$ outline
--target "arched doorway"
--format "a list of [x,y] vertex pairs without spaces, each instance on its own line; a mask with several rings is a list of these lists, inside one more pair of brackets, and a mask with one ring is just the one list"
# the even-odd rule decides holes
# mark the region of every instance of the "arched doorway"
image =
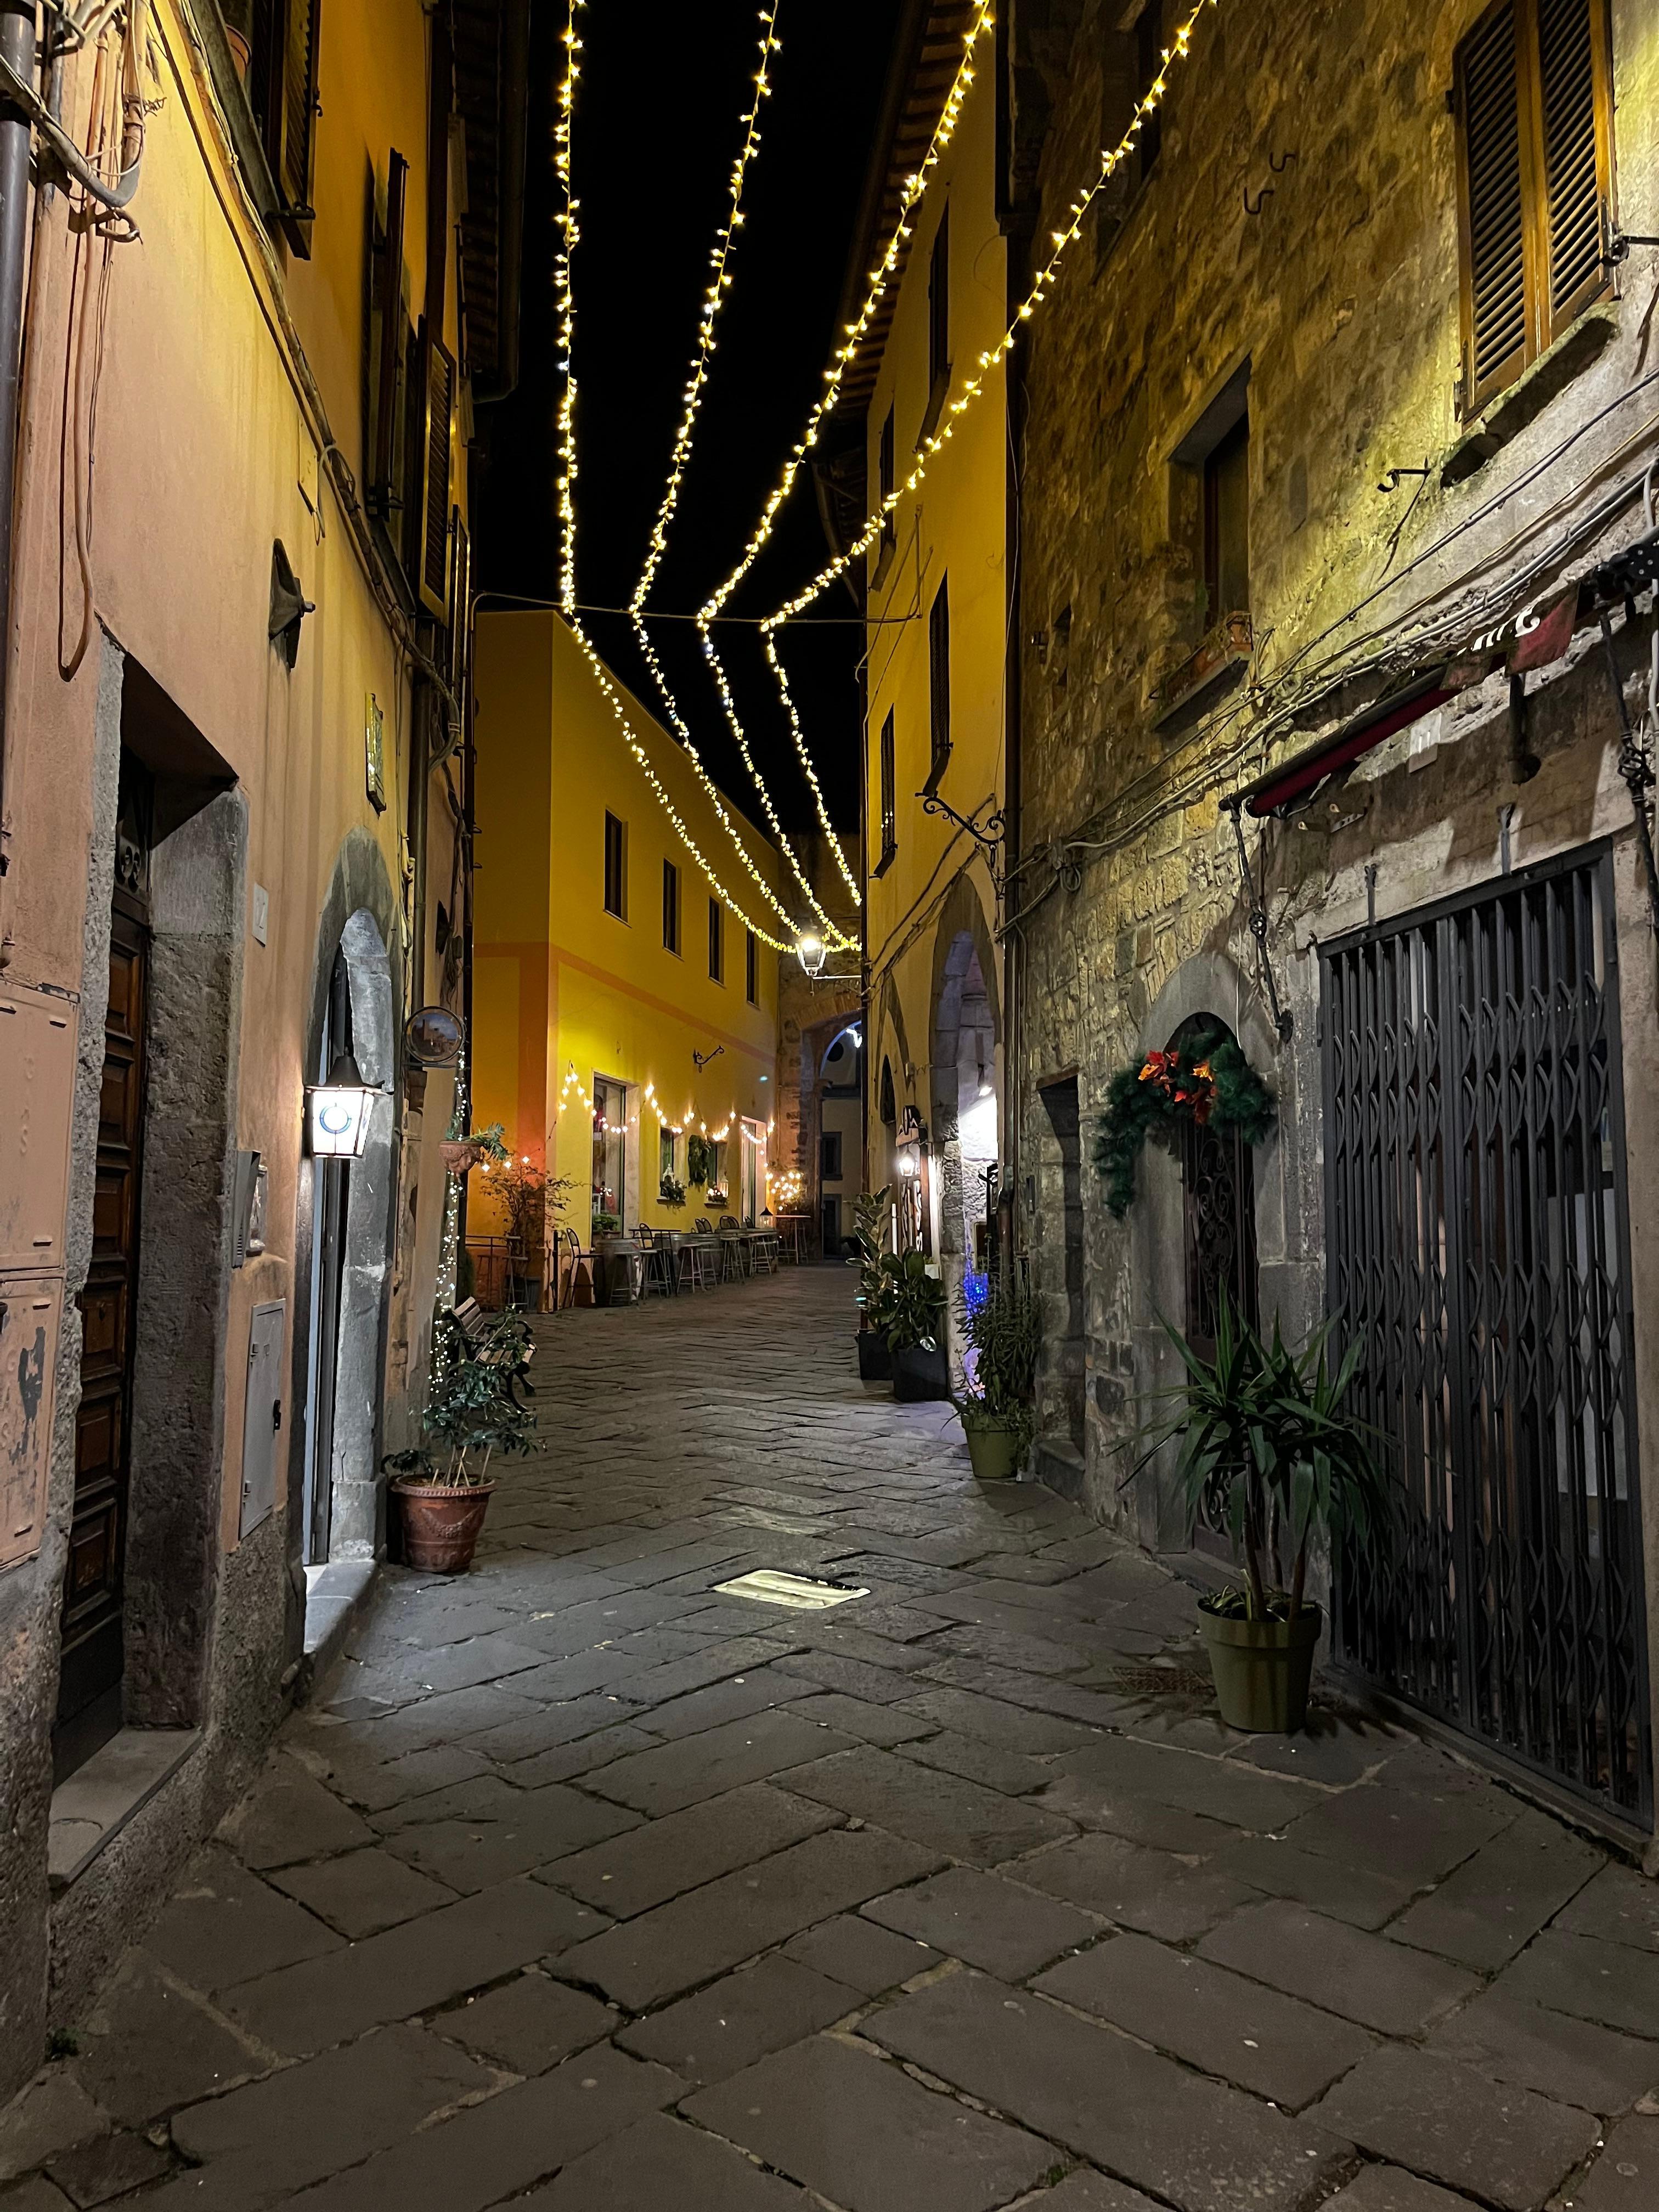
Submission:
[[304,1557],[307,1566],[320,1566],[333,1559],[374,1557],[382,1536],[379,1467],[385,1307],[391,1240],[390,1197],[393,1183],[393,994],[388,952],[373,915],[361,908],[348,917],[332,954],[311,1079],[322,1080],[338,1053],[351,1053],[365,1082],[386,1094],[374,1103],[363,1153],[358,1158],[313,1160],[309,1307],[304,1451]]

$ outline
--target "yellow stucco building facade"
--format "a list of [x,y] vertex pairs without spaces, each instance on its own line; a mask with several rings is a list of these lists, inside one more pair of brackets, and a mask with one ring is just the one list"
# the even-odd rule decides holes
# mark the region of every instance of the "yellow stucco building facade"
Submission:
[[[973,830],[994,839],[1006,798],[1005,659],[1008,647],[1005,402],[1002,368],[980,369],[1006,329],[1007,250],[996,218],[994,71],[984,69],[969,91],[958,124],[914,212],[907,259],[889,313],[878,318],[849,377],[842,407],[864,406],[868,507],[896,489],[900,498],[868,558],[864,843],[867,880],[869,1170],[872,1185],[894,1185],[893,1237],[937,1258],[953,1285],[981,1250],[988,1205],[986,1171],[999,1160],[998,1098],[1002,1035],[997,892],[989,852]],[[954,11],[935,6],[916,52],[900,55],[888,108],[896,125],[866,190],[866,207],[887,212],[939,113]],[[985,374],[988,388],[934,456],[914,495],[903,491],[920,453],[970,375]],[[870,265],[867,251],[848,264],[854,272]]]
[[[646,777],[582,649],[561,616],[544,611],[480,614],[476,630],[478,860],[472,1016],[474,1126],[501,1121],[513,1152],[570,1184],[557,1218],[586,1245],[596,1218],[654,1227],[689,1227],[700,1213],[757,1220],[768,1203],[768,1152],[775,1103],[779,955],[750,924],[777,940],[782,932],[683,747],[618,684],[621,704],[664,792],[727,896],[716,890]],[[726,801],[724,810],[760,878],[777,890],[779,859],[769,840]],[[470,1194],[470,1238],[502,1226],[482,1176]],[[694,1135],[712,1147],[708,1182],[690,1182]],[[665,1175],[687,1188],[678,1207],[660,1196]]]

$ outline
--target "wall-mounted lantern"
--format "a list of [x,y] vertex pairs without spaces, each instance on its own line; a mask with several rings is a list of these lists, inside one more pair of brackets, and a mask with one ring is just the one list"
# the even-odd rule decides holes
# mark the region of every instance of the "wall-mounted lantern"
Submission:
[[823,971],[826,958],[826,947],[822,939],[813,933],[806,932],[798,939],[797,952],[803,970],[810,976],[817,976]]
[[920,1181],[923,1152],[927,1135],[927,1127],[914,1105],[907,1105],[896,1137],[896,1165],[898,1173],[908,1181]]
[[356,1158],[362,1156],[366,1146],[372,1106],[378,1091],[365,1083],[351,1053],[337,1054],[325,1083],[307,1086],[307,1122],[311,1153],[315,1158]]

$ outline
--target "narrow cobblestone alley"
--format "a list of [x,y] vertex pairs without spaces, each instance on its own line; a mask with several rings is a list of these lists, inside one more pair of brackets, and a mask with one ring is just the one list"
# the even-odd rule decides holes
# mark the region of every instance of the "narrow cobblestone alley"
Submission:
[[[4,2212],[131,2202],[162,2212],[477,2212],[514,2199],[553,2212],[975,2212],[1028,2203],[1059,2212],[1452,2212],[1457,2205],[1650,2212],[1658,2198],[1659,1923],[1652,1885],[1461,1763],[1324,1706],[1316,1734],[1293,1741],[1231,1736],[1206,1715],[1188,1589],[1040,1489],[976,1487],[947,1408],[901,1407],[852,1377],[849,1276],[823,1269],[635,1310],[542,1321],[534,1374],[544,1455],[503,1472],[476,1571],[452,1583],[391,1570],[343,1660],[106,1995],[8,2119],[0,2148]],[[819,1614],[720,1596],[714,1586],[765,1565],[853,1581],[868,1594]]]

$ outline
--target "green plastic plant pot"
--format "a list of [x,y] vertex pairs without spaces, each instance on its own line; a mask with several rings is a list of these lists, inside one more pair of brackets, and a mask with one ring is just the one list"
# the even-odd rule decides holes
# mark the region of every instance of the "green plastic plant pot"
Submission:
[[1317,1607],[1305,1607],[1293,1621],[1231,1620],[1200,1607],[1198,1621],[1207,1648],[1222,1718],[1231,1726],[1247,1732],[1294,1734],[1305,1724],[1313,1660],[1323,1619]]
[[1021,1456],[1018,1432],[1003,1424],[963,1422],[963,1425],[975,1478],[981,1481],[1012,1480],[1016,1474]]

